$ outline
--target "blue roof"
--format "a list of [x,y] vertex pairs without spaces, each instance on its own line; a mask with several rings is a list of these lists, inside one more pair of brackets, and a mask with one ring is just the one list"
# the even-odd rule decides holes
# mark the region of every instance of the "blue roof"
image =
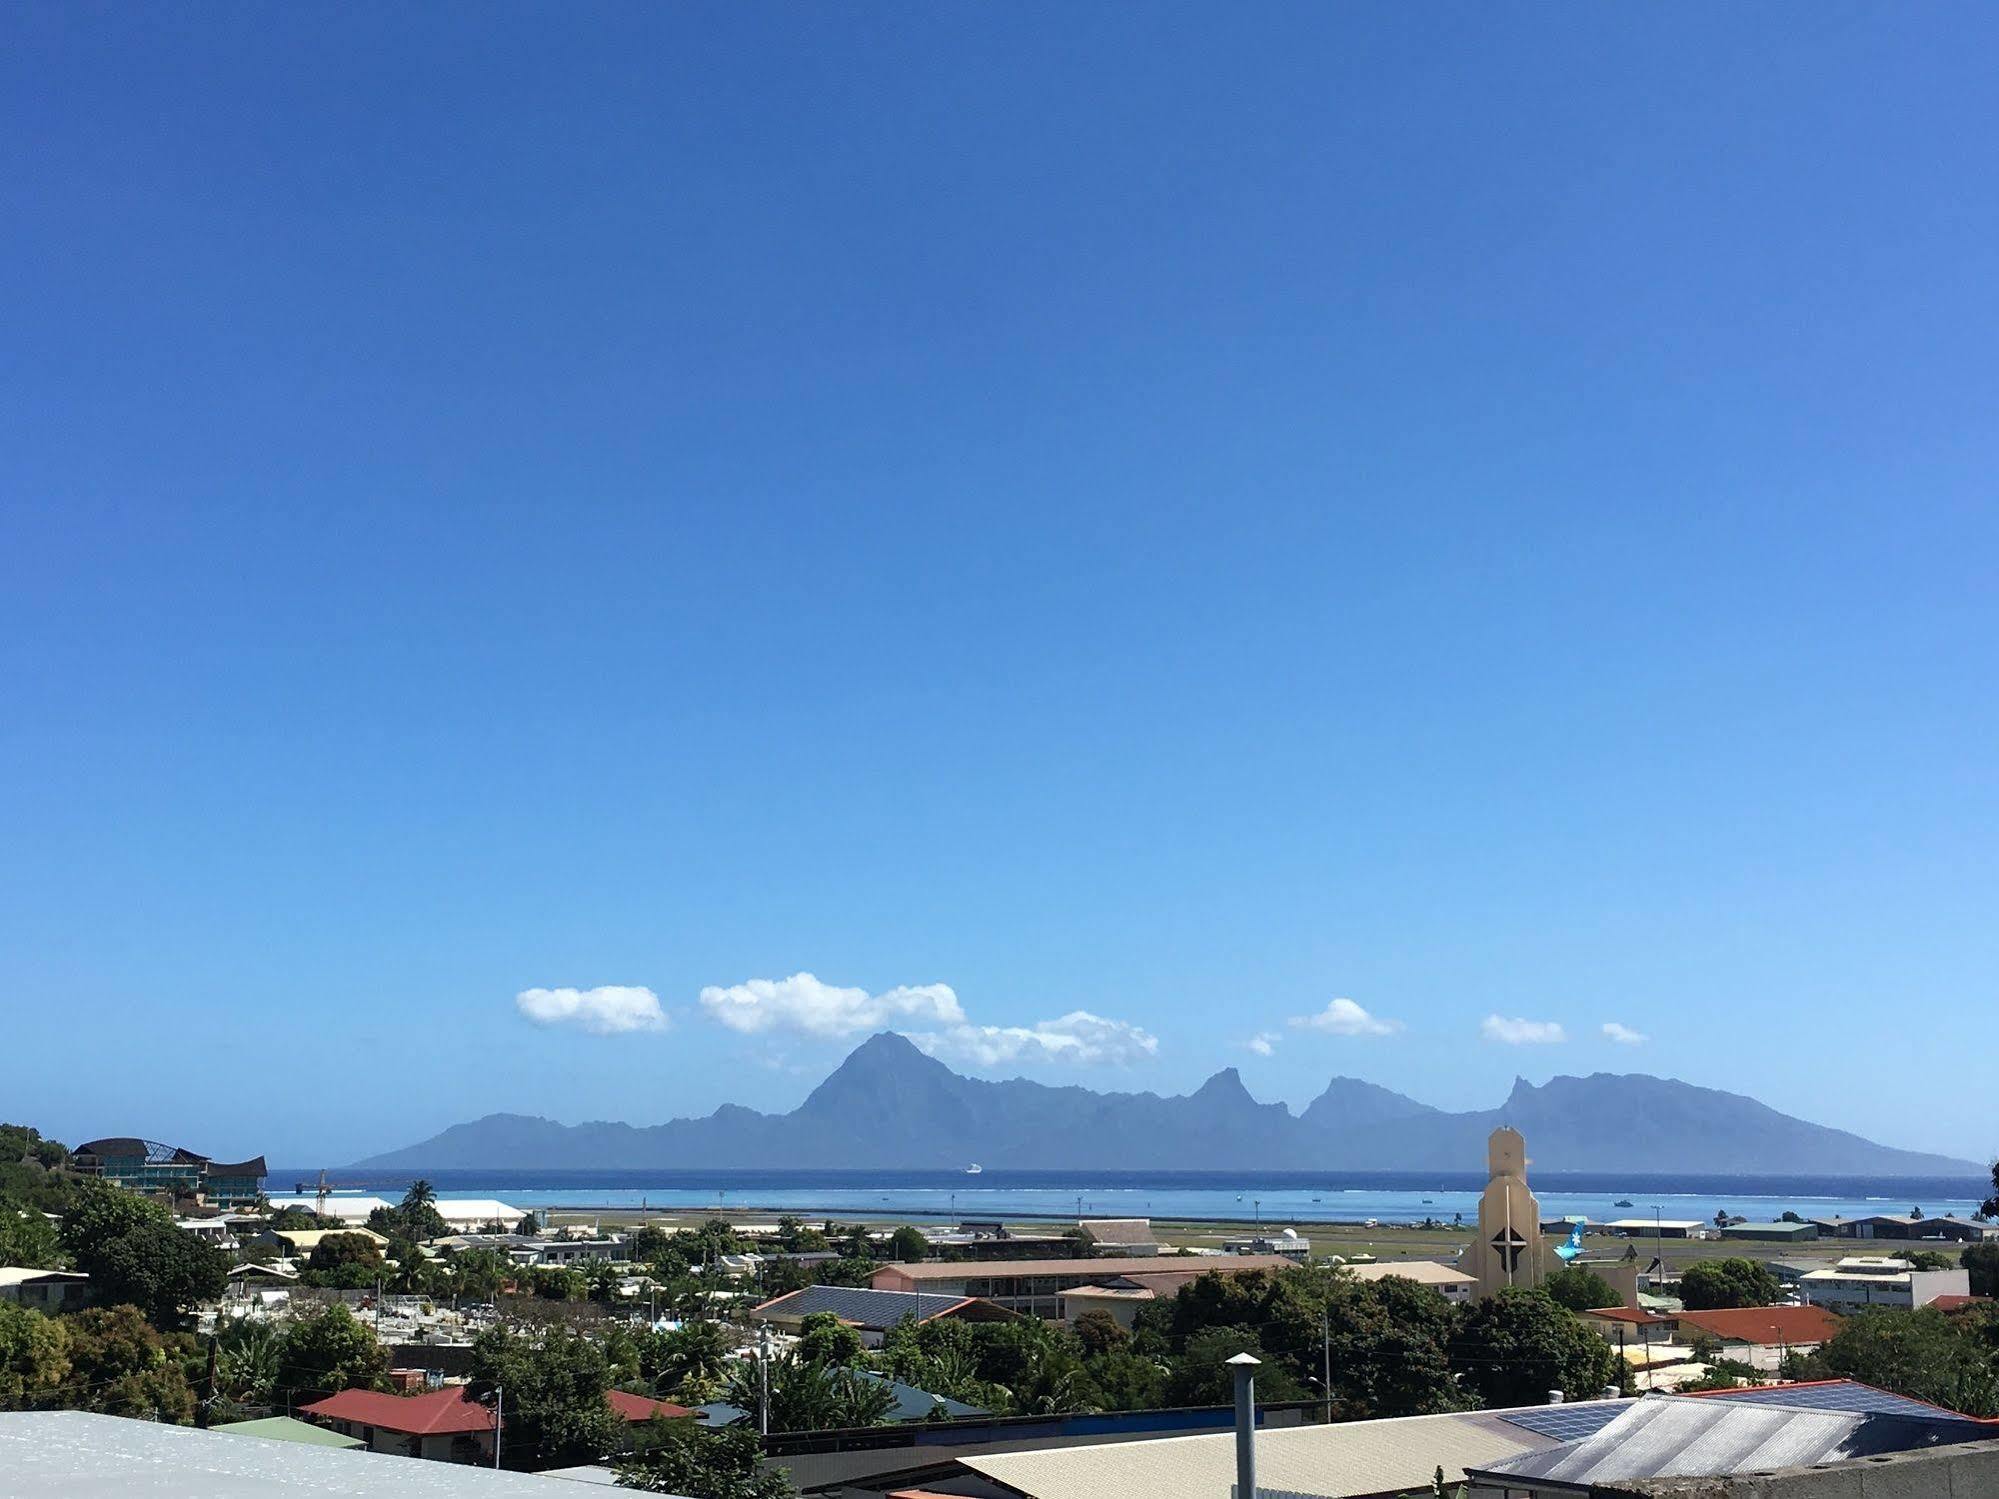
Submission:
[[756,1309],[756,1315],[790,1320],[825,1311],[843,1320],[868,1329],[887,1329],[912,1313],[922,1321],[964,1303],[967,1298],[957,1295],[918,1293],[825,1285],[814,1285],[777,1298]]
[[929,1417],[935,1407],[941,1404],[946,1415],[956,1418],[988,1415],[988,1411],[970,1404],[934,1394],[885,1376],[867,1371],[855,1370],[860,1377],[889,1387],[897,1399],[897,1404],[890,1417],[897,1422],[923,1420]]

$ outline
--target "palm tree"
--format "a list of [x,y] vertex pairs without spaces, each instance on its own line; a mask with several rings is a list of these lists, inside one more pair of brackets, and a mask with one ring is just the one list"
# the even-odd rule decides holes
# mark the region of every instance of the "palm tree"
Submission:
[[406,1211],[435,1205],[436,1195],[434,1187],[425,1179],[417,1179],[411,1183],[402,1200],[401,1206]]
[[260,1403],[268,1400],[277,1382],[281,1361],[281,1341],[276,1331],[267,1323],[241,1319],[217,1332],[217,1378],[219,1387],[237,1402]]

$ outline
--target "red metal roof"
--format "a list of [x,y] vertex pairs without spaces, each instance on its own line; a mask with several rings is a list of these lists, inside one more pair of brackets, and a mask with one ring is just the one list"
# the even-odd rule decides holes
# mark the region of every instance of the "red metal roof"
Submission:
[[606,1393],[606,1399],[613,1411],[629,1422],[649,1421],[655,1414],[671,1419],[689,1417],[695,1413],[689,1407],[612,1389]]
[[1839,1330],[1841,1319],[1820,1306],[1774,1306],[1681,1312],[1676,1316],[1681,1325],[1707,1332],[1718,1338],[1766,1346],[1785,1344],[1816,1344],[1828,1340]]
[[465,1387],[460,1386],[408,1396],[350,1389],[301,1408],[308,1415],[363,1424],[409,1435],[438,1435],[491,1431],[495,1428],[494,1411],[470,1397]]
[[1935,1297],[1929,1304],[1941,1311],[1952,1311],[1968,1307],[1991,1304],[1995,1298],[1987,1296],[1953,1294]]

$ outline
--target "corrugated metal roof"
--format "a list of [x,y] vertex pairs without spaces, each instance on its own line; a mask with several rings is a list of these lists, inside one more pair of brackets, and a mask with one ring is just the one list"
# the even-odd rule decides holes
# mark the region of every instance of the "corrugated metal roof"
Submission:
[[219,1499],[535,1499],[576,1499],[579,1490],[568,1480],[494,1470],[484,1467],[282,1442],[246,1440],[236,1436],[100,1414],[69,1412],[0,1413],[0,1490],[10,1499]]
[[[1460,1481],[1467,1466],[1490,1464],[1551,1446],[1552,1441],[1490,1412],[1435,1415],[1260,1431],[1257,1437],[1258,1486],[1336,1498],[1426,1488],[1440,1465],[1448,1482]],[[1098,1444],[963,1457],[963,1465],[1034,1499],[1212,1499],[1229,1493],[1234,1477],[1234,1434],[1216,1433],[1138,1442]]]
[[1585,1488],[1597,1483],[1646,1478],[1732,1475],[1868,1456],[1973,1439],[1984,1433],[1977,1424],[1965,1421],[1840,1413],[1760,1404],[1666,1397],[1638,1400],[1592,1438],[1476,1467],[1496,1480],[1532,1479]]
[[1838,1332],[1842,1319],[1820,1307],[1808,1306],[1775,1306],[1684,1311],[1677,1318],[1682,1327],[1698,1328],[1718,1338],[1762,1345],[1820,1343],[1828,1340]]

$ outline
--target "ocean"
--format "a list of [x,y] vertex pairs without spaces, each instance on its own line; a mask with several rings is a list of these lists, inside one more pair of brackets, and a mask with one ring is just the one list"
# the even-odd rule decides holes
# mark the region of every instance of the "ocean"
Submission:
[[[939,1221],[962,1219],[1073,1220],[1079,1215],[1291,1224],[1473,1218],[1485,1176],[1471,1173],[982,1171],[783,1171],[743,1170],[437,1170],[425,1173],[441,1197],[497,1197],[520,1208],[705,1209]],[[1712,1220],[1718,1211],[1762,1222],[1791,1211],[1805,1217],[1855,1217],[1918,1210],[1929,1216],[1975,1214],[1990,1184],[1976,1177],[1855,1178],[1633,1174],[1623,1175],[1541,1172],[1529,1176],[1546,1217]],[[412,1173],[328,1172],[334,1190],[400,1196]],[[272,1170],[268,1185],[274,1198],[297,1184],[316,1185],[316,1170]]]

